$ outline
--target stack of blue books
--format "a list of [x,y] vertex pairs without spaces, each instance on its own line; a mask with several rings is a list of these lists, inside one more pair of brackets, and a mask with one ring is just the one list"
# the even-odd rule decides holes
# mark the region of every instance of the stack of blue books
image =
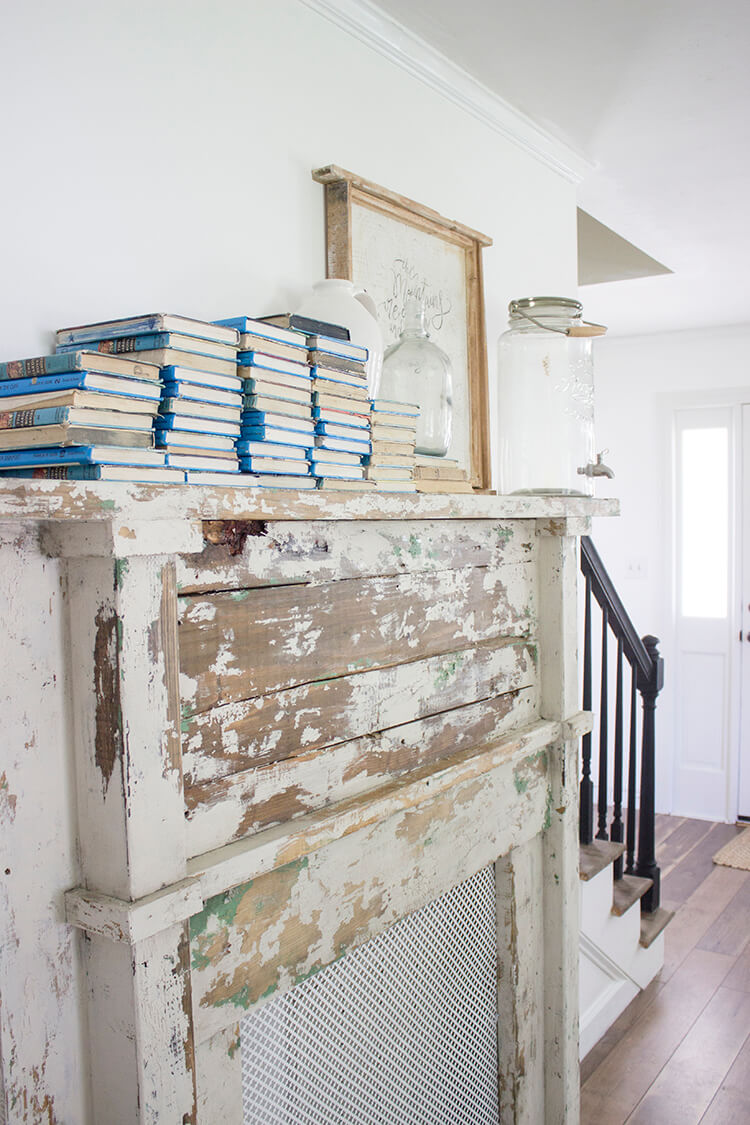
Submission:
[[366,373],[367,347],[319,333],[307,336],[308,356],[311,367],[315,429],[314,447],[311,453],[311,469],[319,489],[373,490],[375,483],[366,479],[364,460],[371,453],[371,401],[368,395]]
[[[371,402],[371,428],[372,450],[366,461],[366,479],[373,481],[378,490],[396,492],[417,492],[415,481],[416,458],[415,451],[417,424],[420,412],[419,405],[377,398]],[[435,456],[434,461],[442,460]]]
[[311,380],[305,335],[297,331],[277,327],[251,317],[242,316],[218,321],[219,325],[235,329],[239,334],[238,371],[242,378],[243,406],[239,436],[236,445],[239,466],[245,481],[263,487],[302,489],[315,488],[315,482],[310,473],[308,454],[314,443]]
[[180,482],[184,477],[179,471],[166,467],[164,453],[154,449],[153,423],[160,401],[159,367],[138,358],[103,354],[85,349],[72,349],[64,353],[0,363],[0,474],[13,476],[79,480],[139,480],[154,483]]
[[57,334],[57,352],[85,346],[110,355],[130,355],[159,365],[163,382],[161,402],[154,429],[156,448],[163,451],[167,466],[182,471],[185,482],[202,484],[229,483],[226,474],[239,474],[235,443],[240,430],[241,384],[236,367],[238,335],[234,329],[175,315],[162,313],[115,320],[60,330]]

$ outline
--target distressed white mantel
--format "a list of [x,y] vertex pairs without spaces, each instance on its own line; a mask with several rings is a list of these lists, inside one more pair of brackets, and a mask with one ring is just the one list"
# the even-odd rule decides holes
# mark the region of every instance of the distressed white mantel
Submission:
[[[503,1121],[574,1125],[578,1118],[577,985],[577,741],[589,720],[578,711],[576,649],[577,540],[595,515],[615,514],[614,502],[574,498],[360,495],[7,481],[0,483],[0,536],[7,631],[5,712],[9,743],[0,772],[0,834],[6,866],[0,976],[0,1103],[9,1122],[135,1123],[241,1123],[238,1027],[241,1016],[487,865],[495,862],[498,900],[499,1083]],[[282,629],[279,605],[313,623],[311,635],[349,627],[337,618],[339,593],[362,613],[362,653],[372,623],[361,603],[389,605],[393,650],[373,631],[376,655],[358,667],[344,647],[330,676],[294,675],[294,660],[236,671],[246,655],[235,646],[223,670],[231,624],[271,603],[263,629]],[[237,731],[254,722],[268,699],[282,711],[293,750],[254,766]],[[294,727],[294,699],[309,702],[318,691],[320,724],[341,723],[332,735]],[[73,786],[44,786],[44,753],[50,765]],[[42,998],[37,1011],[23,1011],[27,981]],[[202,646],[214,644],[221,657],[201,668]],[[52,855],[48,824],[58,824],[59,854]],[[299,632],[303,665],[311,641]]]

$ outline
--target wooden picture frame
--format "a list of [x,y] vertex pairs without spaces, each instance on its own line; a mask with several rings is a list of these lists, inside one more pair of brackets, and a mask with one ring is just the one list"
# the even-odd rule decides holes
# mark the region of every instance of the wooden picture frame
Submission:
[[325,186],[327,277],[349,279],[367,290],[376,302],[387,347],[399,338],[406,296],[415,290],[425,295],[432,339],[449,354],[453,367],[454,393],[454,432],[448,454],[466,469],[475,490],[491,489],[487,359],[481,251],[492,239],[427,207],[331,164],[313,171],[313,179]]

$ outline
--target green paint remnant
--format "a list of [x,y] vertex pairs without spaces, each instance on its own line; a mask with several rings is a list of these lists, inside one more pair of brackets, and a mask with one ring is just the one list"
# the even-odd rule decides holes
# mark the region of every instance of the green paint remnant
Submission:
[[514,530],[508,527],[496,527],[496,535],[501,545],[505,545],[513,538]]
[[546,832],[551,827],[552,795],[552,791],[548,785],[545,816],[542,827],[542,830]]
[[560,881],[559,876],[556,872],[554,875],[554,879],[555,883],[559,886]]
[[424,840],[423,845],[424,846],[426,847],[432,844],[432,839],[433,838],[429,837]]
[[243,601],[250,597],[253,591],[251,590],[238,590],[236,591],[232,591],[230,595],[231,599],[235,601]]
[[181,733],[186,734],[189,732],[191,724],[189,720],[185,718],[181,718]]
[[122,652],[123,646],[123,624],[122,619],[118,616],[116,620],[117,644],[118,652]]
[[432,547],[427,553],[427,557],[431,560],[438,559],[438,552]]
[[197,971],[204,970],[210,966],[210,958],[196,949],[192,949],[192,968]]
[[520,776],[518,770],[514,770],[514,784],[516,791],[520,794],[524,794],[528,789],[528,779]]
[[230,1045],[227,1052],[230,1058],[234,1058],[235,1054],[241,1045],[241,1039],[239,1035]]
[[538,649],[536,644],[530,644],[528,647],[528,651],[535,668],[539,667],[538,666]]
[[190,936],[193,941],[207,930],[210,919],[214,918],[225,925],[231,925],[234,921],[239,904],[243,896],[254,885],[252,880],[244,884],[239,885],[231,890],[212,897],[205,902],[203,910],[190,918]]
[[453,659],[443,663],[434,681],[434,686],[437,688],[443,687],[461,668],[464,660],[464,653],[459,653]]
[[106,510],[113,510],[115,507],[115,501],[106,499],[101,501],[101,507]]
[[117,559],[115,562],[115,585],[116,589],[121,589],[123,585],[124,580],[129,568],[129,559]]
[[416,535],[411,533],[409,539],[408,553],[414,558],[419,557],[422,553],[422,547]]
[[235,993],[230,996],[214,1001],[214,1007],[224,1006],[228,1004],[232,1004],[246,1010],[250,1005],[251,1001],[249,985],[245,984]]
[[528,777],[522,775],[532,771],[539,771],[540,765],[544,771],[547,767],[547,750],[541,749],[523,760],[514,770],[514,785],[518,794],[523,794],[528,791],[529,781]]
[[299,984],[320,972],[323,966],[318,963],[305,973],[302,974],[295,977],[295,985]]
[[400,558],[402,554],[402,548],[398,545],[393,545],[393,552],[396,557]]
[[270,984],[268,988],[262,993],[261,998],[266,998],[271,995],[277,990],[278,986],[278,981]]

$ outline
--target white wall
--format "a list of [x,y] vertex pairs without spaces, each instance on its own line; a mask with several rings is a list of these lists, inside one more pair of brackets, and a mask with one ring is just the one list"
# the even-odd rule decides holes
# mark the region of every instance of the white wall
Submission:
[[[0,360],[51,351],[53,330],[64,325],[151,311],[171,311],[204,318],[280,311],[295,305],[308,285],[325,273],[323,189],[310,178],[310,169],[333,162],[418,200],[495,238],[484,258],[491,379],[494,383],[494,339],[504,327],[508,299],[532,293],[574,293],[576,269],[575,187],[543,163],[297,0],[69,0],[29,0],[4,7],[0,55],[0,97],[3,103],[0,247]],[[49,651],[21,675],[10,645],[0,654],[0,681],[14,688],[5,705],[6,730],[23,730],[23,743],[9,745],[2,768],[14,811],[0,814],[7,865],[18,874],[2,885],[4,955],[0,960],[0,1057],[4,1062],[10,1122],[32,1119],[24,1114],[49,1110],[60,1122],[85,1122],[85,1070],[79,1057],[81,985],[74,945],[61,918],[61,893],[79,878],[71,836],[75,820],[61,700],[48,693],[61,691],[61,599],[54,578],[44,628],[35,642]],[[52,832],[48,862],[15,864],[25,848]],[[27,979],[46,1002],[18,1010]],[[6,581],[13,580],[13,544],[4,545]],[[24,934],[24,956],[17,960],[15,935]],[[41,688],[55,674],[57,687]]]
[[657,810],[683,812],[673,806],[673,778],[675,751],[673,731],[675,702],[674,681],[670,674],[674,667],[671,568],[670,468],[667,425],[672,397],[684,395],[691,405],[711,404],[733,389],[746,387],[750,398],[750,324],[709,330],[669,333],[639,337],[603,339],[596,344],[595,366],[597,447],[610,449],[605,461],[616,470],[616,479],[597,484],[597,494],[620,497],[622,514],[619,520],[597,520],[592,535],[639,634],[652,633],[662,640],[661,651],[665,658],[666,681],[657,709]]

